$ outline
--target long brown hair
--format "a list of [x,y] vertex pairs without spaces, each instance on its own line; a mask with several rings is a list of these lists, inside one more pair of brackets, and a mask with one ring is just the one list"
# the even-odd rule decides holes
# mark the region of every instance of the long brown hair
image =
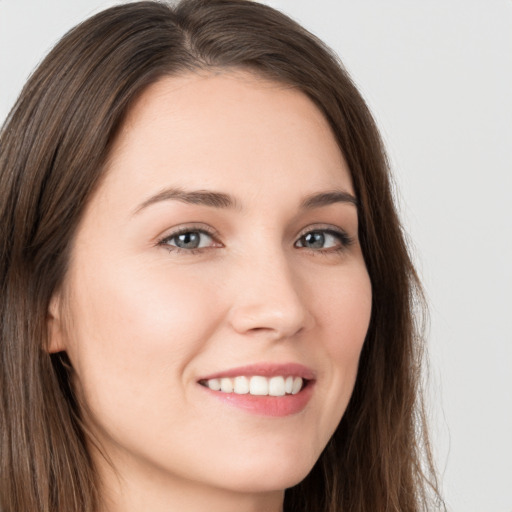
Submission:
[[285,512],[420,511],[441,504],[428,442],[420,390],[422,346],[413,311],[423,304],[418,281],[409,257],[392,199],[388,166],[378,131],[365,103],[336,57],[315,37],[281,13],[266,6],[244,0],[186,0],[174,7],[150,1],[117,6],[102,12],[70,31],[56,46],[29,79],[0,134],[0,285],[1,289],[0,388],[0,507],[3,512],[93,512],[98,504],[95,473],[86,446],[86,435],[69,381],[66,354],[49,355],[45,349],[49,299],[64,280],[73,235],[89,197],[98,184],[115,135],[133,101],[150,84],[167,75],[176,75],[192,69],[244,68],[271,79],[297,88],[310,97],[326,116],[348,164],[359,203],[360,241],[373,289],[372,315],[353,395],[341,423],[310,474],[299,484],[285,493]]

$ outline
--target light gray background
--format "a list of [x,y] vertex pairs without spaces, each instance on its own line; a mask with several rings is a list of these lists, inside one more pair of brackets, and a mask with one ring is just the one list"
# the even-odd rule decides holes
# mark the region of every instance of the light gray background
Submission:
[[[512,0],[267,0],[268,4],[287,12],[332,46],[338,52],[372,108],[387,144],[399,189],[398,198],[403,218],[413,244],[413,250],[431,306],[429,407],[432,413],[435,451],[450,512],[512,512],[512,262]],[[64,32],[87,16],[117,2],[96,0],[0,0],[0,122],[4,119],[31,70]]]

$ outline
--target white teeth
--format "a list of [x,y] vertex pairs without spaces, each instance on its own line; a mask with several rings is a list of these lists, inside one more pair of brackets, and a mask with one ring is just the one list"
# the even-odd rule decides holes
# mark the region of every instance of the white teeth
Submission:
[[268,395],[268,391],[269,387],[267,378],[260,376],[255,376],[250,379],[250,394],[253,395],[262,395],[260,396]]
[[209,388],[214,391],[221,391],[225,393],[248,394],[259,396],[283,396],[300,392],[303,387],[303,379],[300,377],[286,376],[277,376],[269,378],[262,376],[253,376],[251,377],[241,376],[233,378],[210,379],[202,382]]
[[303,382],[301,377],[295,377],[293,383],[292,394],[294,395],[298,393],[301,390]]
[[234,380],[234,392],[238,394],[245,394],[249,393],[249,380],[247,377],[241,376],[240,377],[236,377]]
[[231,393],[233,390],[233,384],[231,379],[227,378],[222,378],[220,382],[221,387],[221,391],[227,393]]
[[272,377],[269,381],[269,395],[274,396],[284,396],[285,394],[285,382],[283,377],[277,376],[279,377]]
[[213,390],[215,391],[219,391],[221,388],[221,384],[219,379],[210,379],[208,382],[208,387]]
[[286,378],[285,385],[285,391],[287,394],[291,394],[293,389],[293,384],[294,378],[291,376],[290,376]]

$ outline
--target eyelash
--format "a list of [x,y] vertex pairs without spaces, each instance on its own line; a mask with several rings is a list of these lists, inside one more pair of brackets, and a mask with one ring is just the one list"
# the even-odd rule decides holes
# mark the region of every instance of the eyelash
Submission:
[[[300,234],[294,246],[300,249],[309,250],[312,254],[319,255],[326,255],[344,252],[348,247],[354,243],[354,239],[341,229],[334,229],[331,227],[320,227],[306,230]],[[215,243],[220,244],[218,241],[218,234],[215,230],[202,227],[188,226],[172,233],[158,240],[157,245],[166,248],[170,253],[191,255],[198,254],[212,247],[203,247],[192,249],[184,249],[168,243],[181,235],[189,233],[197,233],[209,236]],[[332,236],[339,241],[339,245],[333,248],[319,249],[313,249],[306,247],[296,246],[297,243],[309,234],[320,233]]]
[[162,246],[171,253],[193,255],[203,252],[206,248],[186,249],[175,246],[171,246],[168,242],[184,234],[191,233],[199,233],[211,237],[214,242],[218,243],[218,233],[212,229],[207,229],[204,227],[187,226],[172,233],[159,240],[157,243],[158,246]]
[[298,247],[303,249],[308,250],[315,255],[325,255],[342,253],[350,246],[354,243],[354,239],[351,237],[344,231],[340,229],[334,229],[331,227],[317,227],[312,229],[308,229],[300,235],[294,245],[294,246],[307,235],[315,233],[320,233],[329,235],[337,239],[340,244],[332,248],[318,249],[313,249],[305,247]]

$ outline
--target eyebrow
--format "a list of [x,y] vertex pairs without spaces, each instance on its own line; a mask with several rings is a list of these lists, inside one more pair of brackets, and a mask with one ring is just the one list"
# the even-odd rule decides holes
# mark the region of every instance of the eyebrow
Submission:
[[227,194],[219,192],[203,190],[187,191],[180,188],[169,188],[160,192],[146,200],[136,209],[134,213],[138,213],[149,206],[163,201],[176,200],[184,203],[208,206],[213,208],[232,209],[240,209],[238,202],[231,196]]
[[351,204],[357,207],[358,205],[358,201],[356,197],[346,191],[340,190],[331,191],[314,194],[307,196],[302,202],[300,208],[303,209],[313,209],[337,203],[346,203]]
[[[139,206],[135,209],[134,214],[138,213],[142,210],[156,203],[167,201],[174,200],[189,204],[201,205],[215,208],[226,209],[242,209],[241,205],[235,198],[228,194],[220,192],[204,190],[200,190],[186,191],[180,188],[168,188],[147,199]],[[358,207],[358,199],[351,194],[342,190],[333,190],[309,195],[304,198],[300,205],[300,210],[308,210],[322,207],[337,203],[347,203]]]

